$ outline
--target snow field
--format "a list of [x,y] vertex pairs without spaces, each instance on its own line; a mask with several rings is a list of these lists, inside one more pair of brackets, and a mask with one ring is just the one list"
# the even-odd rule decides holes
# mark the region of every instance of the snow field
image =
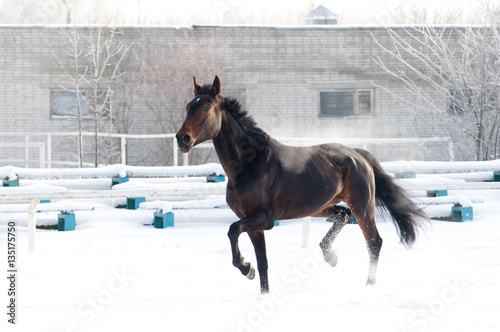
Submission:
[[[0,322],[2,331],[203,331],[433,331],[497,331],[500,326],[500,224],[498,220],[499,191],[450,191],[448,195],[483,196],[485,203],[474,204],[474,221],[462,223],[433,221],[426,225],[413,249],[408,250],[401,246],[392,222],[377,218],[377,225],[384,241],[378,271],[378,284],[372,288],[364,286],[368,270],[368,254],[358,225],[346,225],[334,243],[340,259],[335,269],[324,262],[318,243],[332,224],[313,217],[310,229],[310,248],[301,248],[302,220],[282,221],[279,226],[266,233],[271,294],[260,295],[258,277],[250,282],[232,266],[229,242],[226,235],[230,224],[238,219],[229,209],[175,210],[175,228],[159,229],[152,228],[153,211],[144,209],[134,211],[114,208],[125,203],[125,199],[80,200],[94,207],[93,211],[76,211],[77,226],[75,231],[37,230],[36,252],[28,253],[26,212],[0,213],[0,229],[4,231],[9,220],[17,223],[18,273],[18,325],[10,326],[5,316]],[[247,236],[243,233],[239,242],[244,257],[256,267],[253,248]],[[54,224],[57,212],[37,213],[37,225]],[[450,205],[426,206],[431,215],[450,215]],[[85,187],[73,180],[60,180],[56,185]],[[0,277],[0,293],[6,299],[7,279]],[[6,252],[6,232],[0,232],[0,250]],[[87,180],[94,185],[110,181]]]

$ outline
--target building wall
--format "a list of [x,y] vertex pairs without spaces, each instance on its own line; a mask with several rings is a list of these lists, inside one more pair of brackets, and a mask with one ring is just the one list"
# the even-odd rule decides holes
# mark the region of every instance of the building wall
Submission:
[[[133,45],[122,64],[122,68],[131,73],[140,71],[139,58],[147,53],[162,55],[158,59],[179,57],[179,51],[192,46],[194,40],[196,49],[187,60],[192,67],[213,55],[213,45],[217,45],[218,61],[212,65],[207,64],[197,78],[199,83],[210,83],[216,73],[221,77],[223,93],[237,91],[244,99],[244,106],[264,130],[273,136],[313,137],[331,140],[350,138],[430,137],[439,135],[431,127],[418,122],[413,114],[401,109],[391,95],[383,90],[380,86],[405,94],[399,83],[384,72],[372,59],[381,57],[387,65],[398,66],[375,42],[390,45],[391,41],[384,28],[309,27],[237,27],[198,26],[185,28],[167,27],[121,27],[117,39]],[[52,119],[50,112],[50,91],[71,85],[60,64],[71,64],[69,37],[60,31],[72,32],[72,28],[53,26],[1,26],[0,31],[0,110],[3,120],[0,124],[0,132],[30,132],[29,142],[45,142],[46,138],[32,134],[38,132],[78,132],[78,121],[74,119]],[[346,88],[374,88],[374,116],[345,117],[319,117],[319,91]],[[447,159],[446,144],[376,145],[367,146],[380,160],[410,159]],[[128,146],[128,163],[146,165],[172,164],[168,140],[130,140]],[[166,133],[167,128],[158,126],[158,114],[153,114],[144,100],[144,96],[131,92],[126,96],[135,100],[126,118],[126,132],[134,134],[149,134]],[[76,137],[53,137],[52,159],[57,160],[76,160],[77,151]],[[24,158],[24,149],[0,147],[0,160]],[[182,122],[184,99],[174,109],[175,126]],[[25,136],[3,136],[0,140],[5,143],[26,141]],[[91,138],[86,138],[86,161],[92,162]],[[136,82],[126,81],[126,75],[116,82],[122,86],[133,87]],[[92,120],[83,120],[84,130],[92,131],[94,124]],[[191,89],[191,81],[186,79],[182,88],[187,91]],[[214,160],[214,156],[198,156],[199,161]],[[152,88],[148,98],[156,98]],[[78,32],[86,32],[86,27],[79,27]],[[117,105],[116,112],[124,111]],[[186,77],[193,76],[186,71]]]

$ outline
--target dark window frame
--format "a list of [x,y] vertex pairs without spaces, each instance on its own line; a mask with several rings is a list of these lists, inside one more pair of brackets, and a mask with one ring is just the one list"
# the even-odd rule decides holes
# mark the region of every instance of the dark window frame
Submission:
[[[319,117],[336,117],[340,118],[345,117],[374,116],[375,115],[374,104],[374,96],[375,92],[374,89],[368,88],[357,88],[355,89],[339,89],[323,90],[319,91]],[[352,112],[345,112],[346,108],[342,111],[339,107],[337,112],[325,110],[326,104],[329,102],[325,99],[328,95],[328,98],[334,98],[334,94],[340,95],[341,94],[348,94],[352,94]],[[366,93],[369,92],[369,112],[362,111],[360,105],[364,105],[360,100],[360,94]],[[347,101],[344,101],[344,107]]]
[[[54,89],[50,91],[50,117],[53,119],[73,119],[78,118],[77,104],[77,91],[69,89]],[[95,119],[93,109],[90,104],[93,100],[92,94],[94,90],[88,89],[80,89],[79,93],[81,95],[82,119]],[[73,94],[74,102],[71,110],[69,111],[56,110],[55,104],[55,94],[65,94],[67,99],[69,94]],[[104,114],[98,117],[104,119],[109,119],[109,112],[111,101],[111,94],[108,94],[106,102],[105,100],[106,105]],[[97,91],[100,99],[99,103],[101,105],[103,96],[106,96],[106,91],[102,90]],[[64,106],[69,107],[65,105]]]

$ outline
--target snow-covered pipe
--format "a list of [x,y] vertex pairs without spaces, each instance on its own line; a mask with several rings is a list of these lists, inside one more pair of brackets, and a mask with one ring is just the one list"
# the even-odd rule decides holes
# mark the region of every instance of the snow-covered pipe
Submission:
[[22,168],[11,166],[0,167],[0,179],[15,180],[19,177],[25,179],[64,179],[95,178],[132,177],[159,177],[192,176],[205,176],[213,174],[222,175],[226,175],[221,165],[216,163],[210,163],[204,165],[182,166],[146,167],[122,165],[114,165],[96,168],[52,168],[48,169],[30,168]]

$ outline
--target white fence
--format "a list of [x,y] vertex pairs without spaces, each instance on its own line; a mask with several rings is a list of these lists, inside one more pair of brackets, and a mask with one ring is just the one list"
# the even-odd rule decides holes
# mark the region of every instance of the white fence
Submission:
[[[0,132],[0,137],[6,137],[19,136],[24,138],[24,143],[2,143],[2,146],[9,147],[20,147],[25,149],[25,160],[10,160],[10,162],[24,162],[26,168],[29,163],[35,162],[33,161],[29,149],[34,143],[31,143],[32,137],[45,137],[40,141],[47,142],[45,143],[35,143],[44,146],[44,151],[40,151],[40,161],[41,168],[52,168],[54,164],[61,164],[69,166],[77,166],[79,161],[69,162],[53,161],[52,154],[53,149],[52,144],[52,137],[57,136],[78,137],[80,133],[76,132],[13,132]],[[127,148],[126,150],[127,139],[162,139],[160,138],[172,139],[173,143],[173,162],[174,166],[178,166],[178,151],[177,142],[175,138],[175,134],[140,135],[98,133],[99,137],[120,139],[120,159],[122,164],[126,164],[127,156]],[[94,137],[96,133],[90,132],[82,132],[82,136],[90,137]],[[7,162],[5,159],[3,162]]]
[[[39,168],[51,168],[55,165],[78,166],[78,161],[70,162],[53,160],[53,148],[52,139],[56,136],[78,137],[78,132],[0,132],[0,141],[2,137],[21,137],[14,143],[1,143],[0,148],[19,148],[24,149],[24,159],[12,159],[0,160],[3,164],[10,163],[23,163],[26,168],[35,163],[41,166]],[[285,144],[296,146],[302,146],[334,142],[344,144],[350,146],[360,146],[366,149],[367,145],[412,144],[421,144],[425,143],[440,144],[445,144],[448,152],[449,161],[454,161],[454,145],[451,139],[446,137],[406,138],[313,138],[287,137],[276,137],[277,140]],[[152,139],[172,139],[172,158],[174,167],[179,165],[179,151],[175,137],[175,134],[162,134],[144,135],[99,133],[99,137],[106,138],[120,139],[120,159],[122,164],[127,164],[127,141],[131,139],[145,140]],[[212,142],[205,142],[195,147],[198,148],[213,148]],[[182,165],[188,165],[188,154],[183,154]],[[88,137],[92,137],[96,134],[92,132],[83,132],[82,135]],[[38,159],[34,160],[33,148],[38,148]]]
[[[185,196],[194,197],[198,196],[225,195],[225,183],[204,185],[197,184],[180,186],[174,185],[154,185],[150,187],[102,190],[67,190],[67,188],[41,184],[37,185],[16,187],[0,188],[0,202],[25,201],[30,201],[28,212],[28,228],[29,250],[34,252],[35,244],[36,220],[35,215],[40,200],[96,199],[103,198],[148,197],[148,198],[157,197]],[[192,176],[206,176],[213,173],[218,174],[224,173],[220,164],[208,164],[204,165],[176,167],[137,167],[121,165],[117,165],[99,168],[71,169],[26,169],[9,166],[0,168],[0,179],[16,180],[20,177],[26,179],[68,179],[124,177],[128,176],[139,177],[167,177]]]
[[[66,188],[43,185],[39,186],[0,188],[0,201],[31,201],[28,214],[29,249],[34,250],[36,225],[35,212],[41,199],[65,199],[139,197],[193,196],[225,195],[225,183],[206,186],[201,186],[197,183],[193,186],[164,186],[155,184],[150,187],[130,188],[111,190],[68,190]],[[500,170],[500,160],[485,162],[407,162],[381,163],[385,170],[391,173],[414,171],[420,173],[431,174],[435,177],[426,182],[421,179],[411,180],[399,180],[400,184],[408,191],[453,189],[457,190],[486,189],[500,189],[500,182],[467,182],[463,179],[458,182],[452,173],[459,173],[462,178],[466,172],[488,172],[493,179],[493,171]],[[50,179],[57,178],[61,179],[74,178],[98,178],[119,176],[152,177],[160,177],[194,175],[198,176],[224,172],[220,164],[208,164],[204,165],[184,167],[138,167],[119,165],[100,168],[78,169],[25,169],[13,167],[0,167],[0,178],[15,179],[19,176],[26,179]],[[305,219],[303,241],[307,240],[308,227],[307,223],[311,221]],[[450,179],[436,177],[435,174],[448,175]]]
[[45,143],[33,143],[27,142],[25,143],[0,143],[0,149],[7,148],[11,149],[14,148],[24,148],[24,159],[7,159],[1,160],[5,163],[24,163],[24,167],[29,167],[29,163],[31,162],[30,157],[30,149],[33,148],[38,149],[39,161],[40,169],[45,167]]

